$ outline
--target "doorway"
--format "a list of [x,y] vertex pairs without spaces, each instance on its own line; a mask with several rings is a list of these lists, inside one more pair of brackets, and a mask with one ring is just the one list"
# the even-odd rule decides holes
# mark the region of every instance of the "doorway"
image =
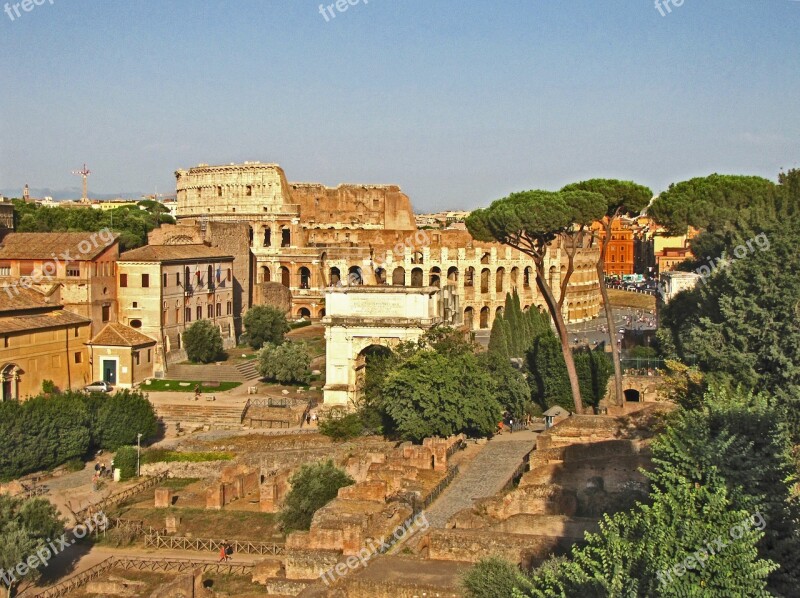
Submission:
[[116,384],[117,378],[117,361],[113,360],[103,359],[102,363],[103,381],[107,382],[112,385]]

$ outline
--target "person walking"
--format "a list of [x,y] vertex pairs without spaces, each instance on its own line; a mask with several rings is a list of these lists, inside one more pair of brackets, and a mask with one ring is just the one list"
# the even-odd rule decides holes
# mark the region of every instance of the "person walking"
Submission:
[[222,562],[227,561],[227,554],[226,543],[224,542],[220,545],[219,562]]

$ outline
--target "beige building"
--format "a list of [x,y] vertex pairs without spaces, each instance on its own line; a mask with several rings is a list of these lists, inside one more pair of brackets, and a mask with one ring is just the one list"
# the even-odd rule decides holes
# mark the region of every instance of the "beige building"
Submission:
[[156,374],[165,372],[168,364],[185,360],[186,356],[181,336],[192,323],[201,320],[209,320],[219,327],[225,347],[236,346],[236,334],[234,323],[233,284],[233,257],[203,244],[182,245],[149,245],[123,253],[118,263],[119,277],[118,285],[119,307],[119,319],[121,323],[156,341],[153,369]]
[[0,291],[0,380],[2,385],[0,397],[3,401],[24,399],[41,393],[43,381],[50,380],[61,390],[78,389],[90,382],[90,367],[86,344],[90,336],[91,323],[88,318],[65,310],[59,301],[59,286],[54,286],[46,293],[21,287],[12,295]]
[[[270,285],[283,285],[290,293],[289,307],[293,317],[323,318],[326,314],[324,289],[343,286],[451,287],[460,299],[461,319],[469,329],[489,329],[496,315],[502,311],[506,294],[516,288],[524,307],[545,305],[536,285],[532,258],[502,244],[477,242],[464,230],[418,230],[409,198],[395,185],[343,185],[333,188],[311,183],[289,183],[279,165],[252,162],[226,166],[206,166],[176,171],[179,225],[162,227],[157,233],[160,244],[196,243],[198,236],[213,245],[230,242],[240,236],[244,242],[234,254],[238,265],[237,275],[242,291],[242,312],[250,305],[270,302],[275,295]],[[595,318],[601,305],[595,265],[600,253],[596,248],[580,248],[575,259],[575,268],[564,303],[565,317],[572,322]],[[567,255],[556,243],[550,249],[546,271],[549,282],[557,287],[567,267]],[[230,226],[218,235],[213,232],[218,225]]]
[[130,388],[153,376],[156,344],[155,340],[131,328],[118,323],[105,325],[102,331],[88,342],[93,380],[102,380],[108,382],[117,388]]
[[99,232],[11,233],[5,236],[0,243],[0,293],[13,296],[26,288],[48,289],[55,285],[60,287],[60,300],[65,309],[89,319],[92,323],[92,334],[98,334],[105,324],[117,321],[116,304],[116,263],[119,256],[118,237],[106,230]]

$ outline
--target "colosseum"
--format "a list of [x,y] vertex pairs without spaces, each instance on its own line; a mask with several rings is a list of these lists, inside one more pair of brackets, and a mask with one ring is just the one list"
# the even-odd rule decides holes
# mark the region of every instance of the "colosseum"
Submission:
[[[235,269],[241,292],[237,314],[250,305],[276,301],[279,296],[294,317],[318,318],[325,317],[324,288],[343,285],[450,286],[460,305],[457,320],[470,329],[490,329],[496,314],[501,313],[507,293],[516,287],[523,306],[545,305],[536,286],[532,258],[504,245],[477,242],[464,230],[417,230],[410,200],[396,185],[347,184],[332,188],[316,183],[289,183],[281,167],[276,164],[249,162],[224,166],[201,166],[177,172],[178,224],[158,231],[151,243],[195,242],[199,238],[236,255]],[[564,303],[565,317],[572,322],[590,319],[598,315],[600,304],[599,286],[595,267],[599,255],[596,249],[580,249],[575,258],[575,268]],[[567,263],[566,252],[555,243],[549,254],[548,270],[551,284],[558,285]]]

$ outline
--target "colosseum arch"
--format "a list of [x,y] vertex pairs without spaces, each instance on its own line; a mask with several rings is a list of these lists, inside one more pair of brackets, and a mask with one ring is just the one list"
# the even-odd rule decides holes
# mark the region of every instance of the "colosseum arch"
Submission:
[[433,286],[440,287],[441,285],[441,269],[438,267],[434,267],[430,270],[429,277],[429,286]]
[[414,268],[411,273],[411,286],[416,288],[420,288],[424,286],[424,274],[422,268]]
[[397,267],[393,272],[392,277],[392,286],[405,286],[405,269],[401,267]]
[[459,271],[457,267],[454,266],[449,268],[447,274],[448,284],[457,285],[459,277]]

